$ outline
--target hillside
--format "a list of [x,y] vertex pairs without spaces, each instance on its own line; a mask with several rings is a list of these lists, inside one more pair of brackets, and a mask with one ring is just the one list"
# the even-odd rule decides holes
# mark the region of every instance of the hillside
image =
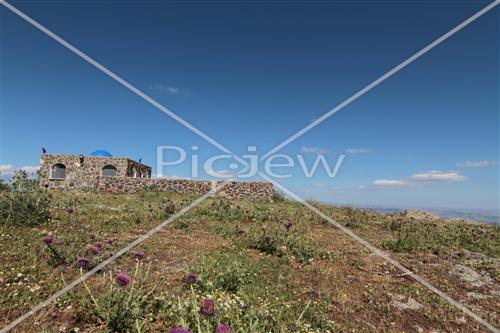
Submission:
[[[274,202],[233,202],[218,198],[209,198],[125,255],[17,327],[13,332],[101,332],[105,331],[156,332],[185,332],[173,326],[189,328],[193,332],[231,332],[264,332],[484,332],[485,328],[382,260],[298,203],[285,200]],[[142,192],[133,195],[80,194],[53,193],[50,206],[51,221],[43,225],[0,224],[0,324],[4,326],[89,269],[190,203],[195,197],[152,192]],[[312,204],[375,245],[494,325],[500,328],[500,264],[500,235],[498,226],[482,224],[456,223],[435,219],[415,219],[404,214],[387,215],[367,210]]]

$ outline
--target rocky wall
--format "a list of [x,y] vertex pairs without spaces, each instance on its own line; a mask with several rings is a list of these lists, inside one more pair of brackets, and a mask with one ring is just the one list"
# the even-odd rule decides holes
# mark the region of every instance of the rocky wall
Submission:
[[[219,185],[219,181],[190,180],[155,178],[142,178],[103,176],[83,176],[77,179],[72,179],[58,180],[52,179],[40,184],[43,188],[51,190],[93,192],[124,193],[136,193],[142,190],[202,195],[214,189]],[[273,187],[271,183],[259,182],[230,182],[222,185],[215,195],[236,199],[263,200],[270,200],[273,194]]]
[[[135,193],[142,190],[148,190],[186,194],[195,194],[202,195],[214,189],[219,185],[219,181],[188,180],[178,179],[150,178],[108,177],[101,176],[96,191],[115,193]],[[216,195],[232,198],[236,198],[254,200],[270,200],[273,194],[273,187],[271,183],[259,182],[229,182],[221,186]]]

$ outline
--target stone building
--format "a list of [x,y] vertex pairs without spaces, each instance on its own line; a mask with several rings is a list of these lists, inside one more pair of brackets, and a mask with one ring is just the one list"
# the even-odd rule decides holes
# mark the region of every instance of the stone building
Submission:
[[198,180],[186,179],[151,178],[151,167],[127,158],[114,157],[106,151],[98,150],[88,156],[80,155],[46,154],[41,155],[39,182],[41,187],[50,190],[119,193],[134,193],[144,190],[203,195],[217,188],[216,195],[231,198],[254,200],[270,200],[274,193],[273,184],[266,182],[239,182],[235,181],[225,182],[220,186],[221,181]]
[[45,188],[52,189],[69,189],[94,190],[98,184],[98,181],[101,176],[114,177],[151,178],[151,167],[133,160],[121,157],[113,157],[108,151],[98,150],[88,155],[43,154],[41,157],[40,168],[40,185]]

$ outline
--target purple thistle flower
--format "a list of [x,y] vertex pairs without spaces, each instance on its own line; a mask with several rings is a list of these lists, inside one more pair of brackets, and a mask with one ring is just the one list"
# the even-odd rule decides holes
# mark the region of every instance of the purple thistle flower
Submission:
[[66,210],[66,212],[70,215],[74,213],[74,208],[68,207]]
[[133,252],[132,255],[134,258],[141,259],[144,257],[144,252],[136,251],[138,252]]
[[175,326],[170,329],[169,333],[190,333],[192,332],[188,329],[180,327]]
[[53,243],[55,239],[54,238],[54,237],[50,235],[46,235],[48,236],[43,237],[42,241],[46,244],[49,245]]
[[94,255],[98,255],[100,252],[99,248],[93,245],[90,245],[89,248],[90,252]]
[[85,268],[89,267],[91,262],[90,259],[89,259],[85,257],[77,257],[77,264],[81,267]]
[[115,281],[121,286],[125,286],[129,284],[131,280],[130,276],[129,276],[126,274],[122,273],[118,273],[115,277]]
[[293,225],[293,224],[290,220],[289,222],[285,224],[286,231],[290,231],[289,230]]
[[206,316],[213,316],[215,313],[215,303],[213,300],[209,299],[204,299],[201,304],[200,313]]
[[185,282],[188,284],[195,284],[197,281],[197,277],[196,273],[192,272],[191,272],[187,274],[185,278]]
[[273,242],[273,238],[270,236],[266,236],[265,239],[266,242],[269,243]]
[[110,245],[114,242],[113,241],[112,239],[109,239],[105,242],[108,242],[106,243]]
[[241,229],[243,228],[238,228],[237,231],[238,235],[240,235],[240,236],[245,234],[245,230]]
[[89,236],[92,240],[95,240],[96,238],[96,234],[94,233],[90,233]]
[[100,249],[104,246],[100,243],[98,242],[93,245],[98,248],[99,249]]
[[232,328],[227,324],[222,323],[217,326],[216,333],[230,333],[232,332]]

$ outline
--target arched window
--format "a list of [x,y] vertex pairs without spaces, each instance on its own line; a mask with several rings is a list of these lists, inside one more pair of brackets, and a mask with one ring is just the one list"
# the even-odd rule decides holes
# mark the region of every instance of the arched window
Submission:
[[112,165],[107,165],[103,167],[102,171],[102,175],[105,176],[116,176],[117,172],[117,168]]
[[54,179],[65,179],[66,175],[66,167],[64,164],[58,163],[53,166],[51,170],[51,178]]
[[131,172],[131,176],[135,178],[137,177],[138,173],[137,174],[137,169],[134,167],[132,167]]

